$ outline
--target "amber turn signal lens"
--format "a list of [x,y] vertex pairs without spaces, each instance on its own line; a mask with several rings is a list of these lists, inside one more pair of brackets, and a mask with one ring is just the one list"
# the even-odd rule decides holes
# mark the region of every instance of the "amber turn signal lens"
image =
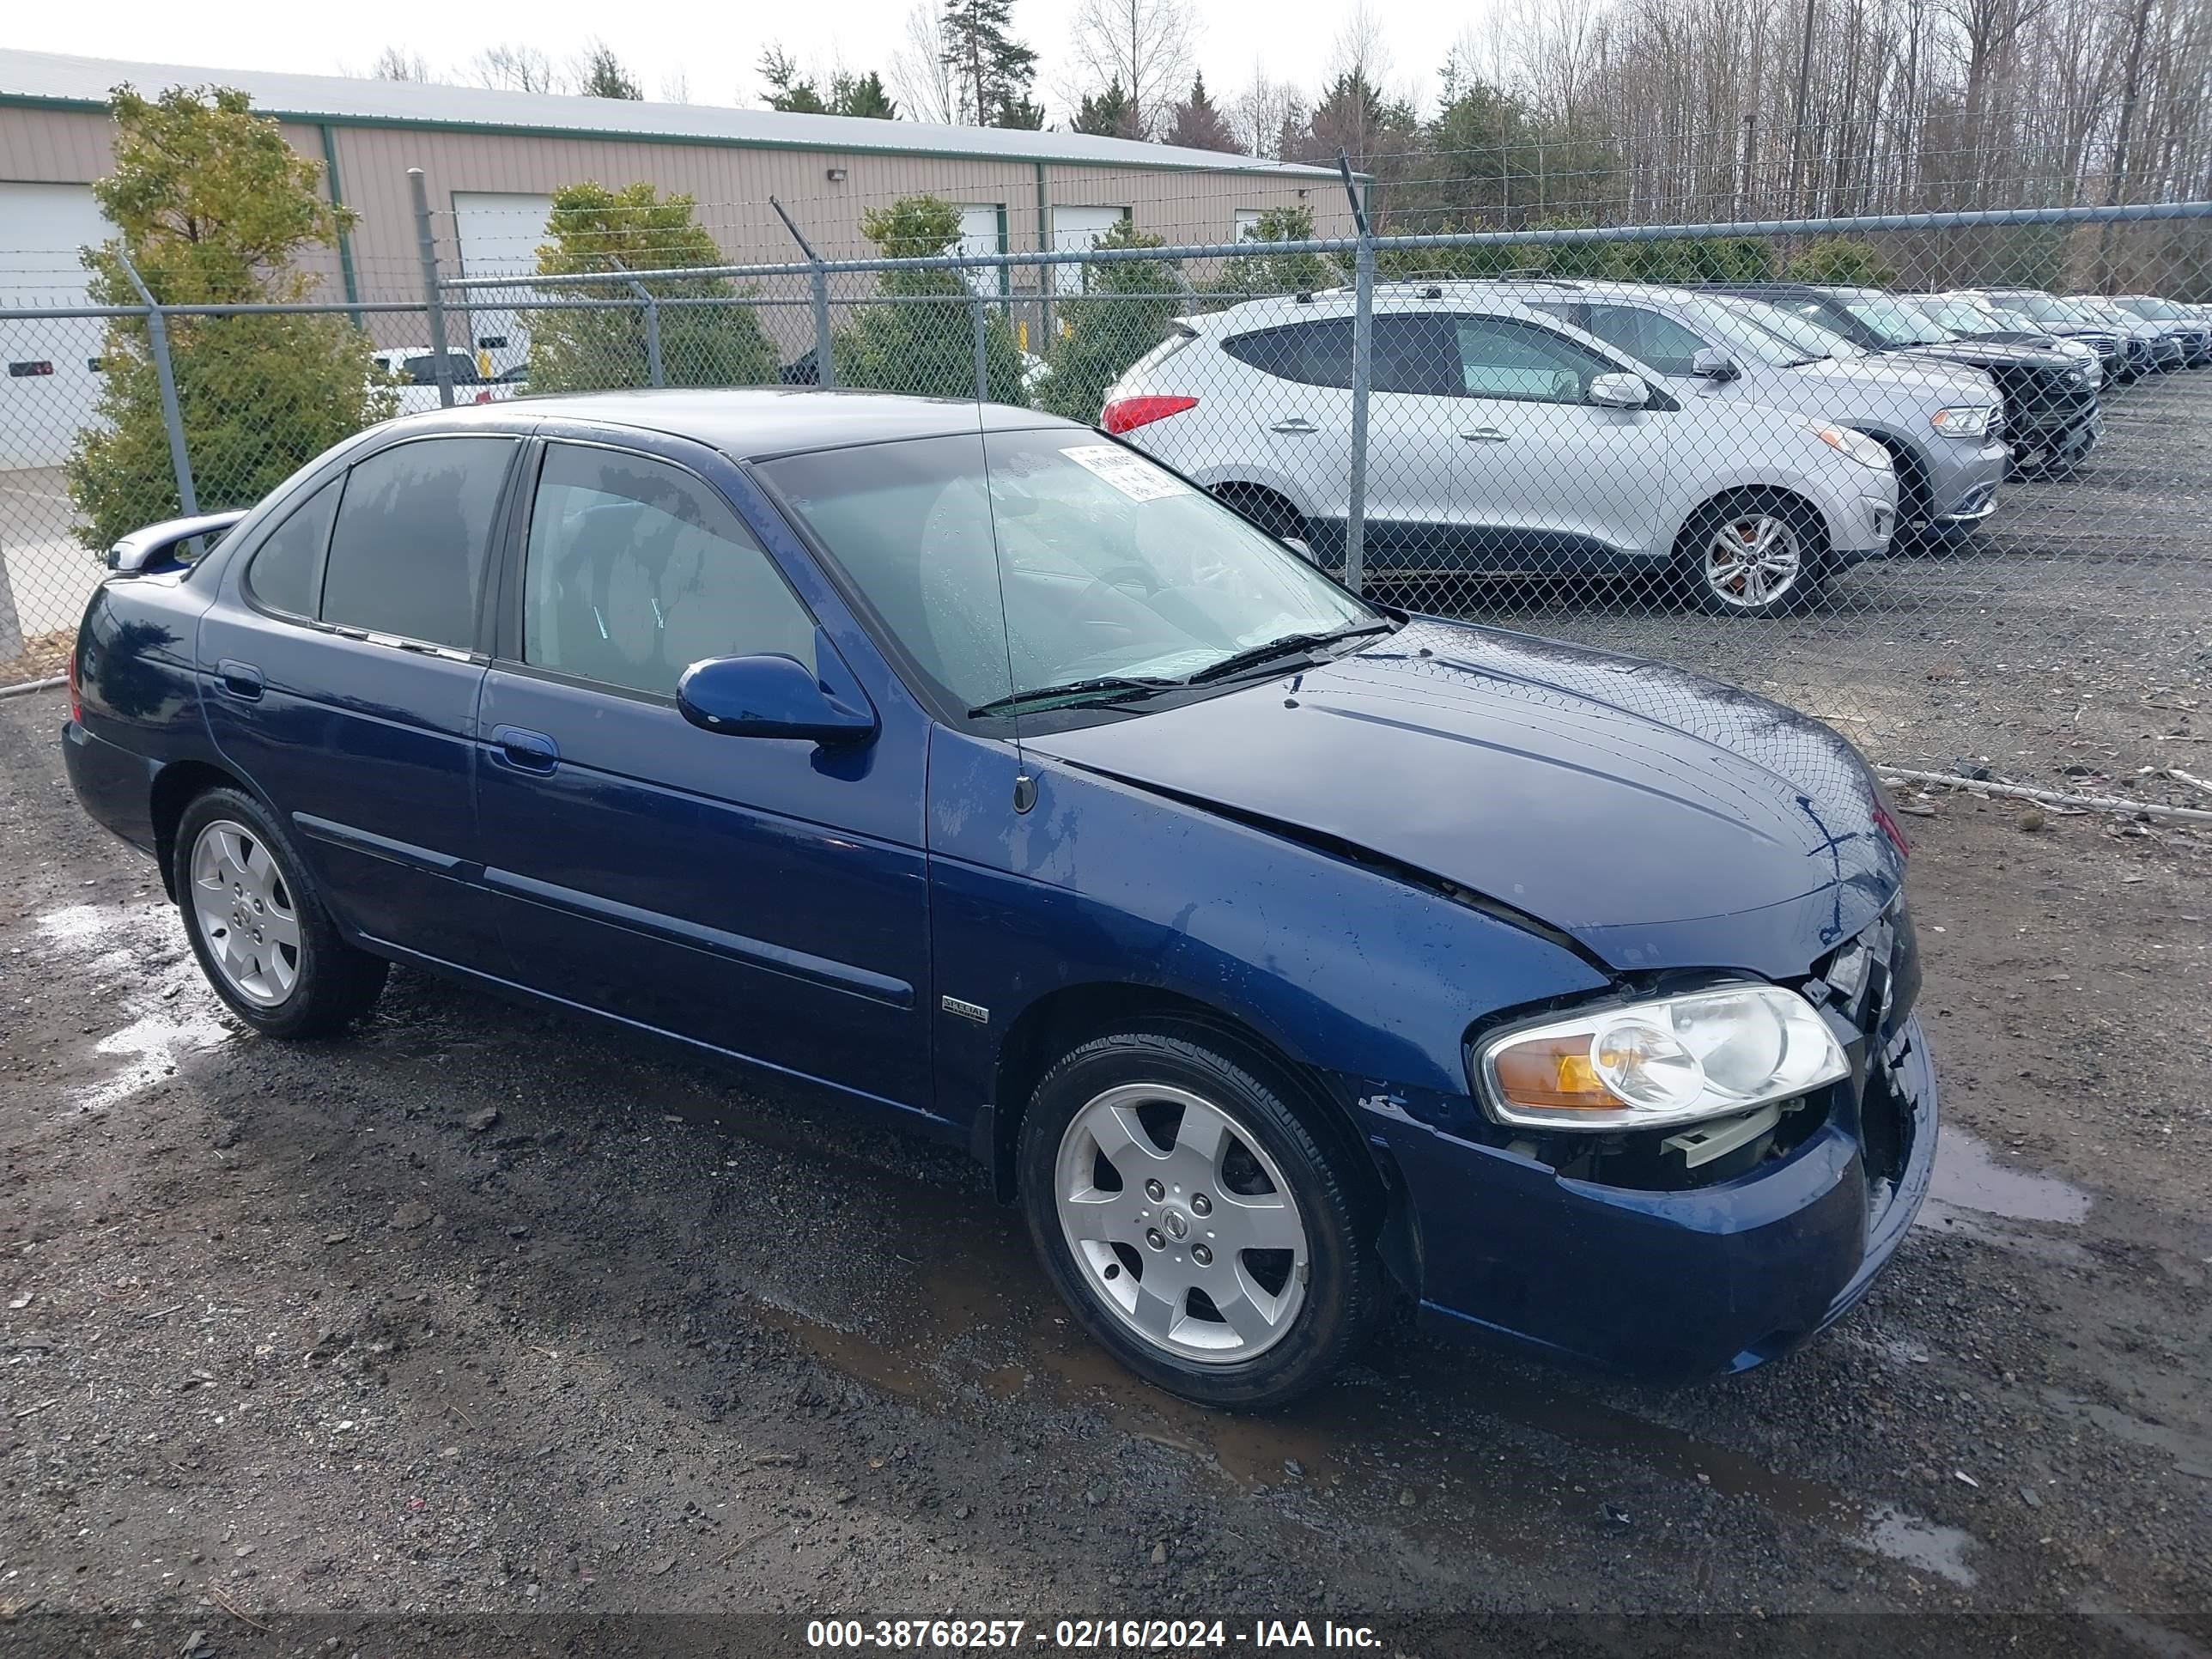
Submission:
[[1590,1060],[1590,1038],[1585,1035],[1534,1039],[1505,1047],[1494,1055],[1492,1066],[1498,1091],[1512,1106],[1540,1109],[1618,1109],[1622,1103],[1602,1085]]

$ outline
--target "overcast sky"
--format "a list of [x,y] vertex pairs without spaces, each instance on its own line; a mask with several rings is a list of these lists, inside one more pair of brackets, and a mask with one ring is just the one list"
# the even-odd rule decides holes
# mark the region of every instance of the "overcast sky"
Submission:
[[[682,76],[693,102],[761,104],[762,88],[755,67],[763,46],[775,40],[803,63],[884,69],[915,0],[828,0],[801,6],[608,7],[603,0],[532,0],[526,4],[459,4],[448,0],[379,0],[378,4],[303,4],[298,0],[222,0],[217,4],[179,5],[173,0],[117,0],[82,9],[21,0],[10,8],[4,44],[12,47],[195,65],[327,73],[362,72],[386,44],[420,51],[437,70],[460,67],[489,45],[525,40],[563,61],[594,36],[605,40],[655,98]],[[1224,104],[1250,80],[1255,64],[1310,90],[1327,72],[1345,8],[1298,4],[1297,0],[1193,0],[1200,21],[1197,55],[1216,101]],[[1367,0],[1389,46],[1390,88],[1433,99],[1436,70],[1451,43],[1485,6],[1461,0]],[[1068,0],[1015,0],[1015,27],[1042,54],[1039,85],[1055,125],[1065,125]]]

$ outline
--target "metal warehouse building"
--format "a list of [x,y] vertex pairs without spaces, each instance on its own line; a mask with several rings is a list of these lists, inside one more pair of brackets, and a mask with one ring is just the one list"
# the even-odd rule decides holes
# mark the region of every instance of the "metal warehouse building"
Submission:
[[[471,276],[521,275],[534,270],[553,188],[586,180],[617,186],[641,181],[696,198],[697,216],[732,263],[790,261],[802,256],[769,202],[776,197],[822,257],[864,257],[873,252],[860,230],[864,210],[925,191],[958,205],[965,250],[981,252],[1081,249],[1124,216],[1173,243],[1229,242],[1268,207],[1304,204],[1324,234],[1349,231],[1349,208],[1330,171],[1111,138],[174,65],[0,50],[0,307],[82,304],[85,289],[76,250],[108,234],[88,187],[112,167],[108,91],[126,82],[149,96],[177,84],[235,86],[279,121],[295,150],[324,164],[326,189],[361,219],[320,270],[327,298],[349,301],[418,299],[422,283],[406,171],[424,169],[445,271]],[[1,394],[50,401],[52,419],[7,422],[12,430],[74,431],[96,394],[96,372],[81,352],[40,340],[38,323],[0,321],[0,349],[9,361],[51,362],[52,374],[0,382]],[[1034,271],[1011,279],[1014,294],[1036,288]],[[51,458],[0,455],[0,465],[36,464]],[[1066,265],[1047,280],[1063,289],[1078,273]]]

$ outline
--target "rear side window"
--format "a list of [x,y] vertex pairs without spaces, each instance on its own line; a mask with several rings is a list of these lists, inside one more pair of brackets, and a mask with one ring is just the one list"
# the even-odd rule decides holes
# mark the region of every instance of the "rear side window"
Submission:
[[[421,386],[434,385],[436,379],[436,359],[431,353],[407,356],[400,365],[400,374],[411,384]],[[474,359],[464,352],[453,352],[448,354],[453,381],[456,384],[480,384],[481,380]]]
[[245,573],[246,587],[254,601],[266,609],[295,617],[313,618],[318,612],[325,557],[343,480],[333,478],[298,505],[262,543]]
[[1224,338],[1223,347],[1229,354],[1273,377],[1304,384],[1348,389],[1352,380],[1352,319],[1340,317],[1256,331]]
[[610,685],[672,696],[685,668],[702,659],[757,653],[782,654],[814,669],[814,621],[737,515],[699,480],[672,465],[629,453],[558,444],[549,448],[532,512],[524,580],[524,661]]
[[347,477],[330,546],[320,616],[328,623],[464,650],[473,648],[496,507],[516,444],[510,438],[430,438],[395,446],[355,465]]

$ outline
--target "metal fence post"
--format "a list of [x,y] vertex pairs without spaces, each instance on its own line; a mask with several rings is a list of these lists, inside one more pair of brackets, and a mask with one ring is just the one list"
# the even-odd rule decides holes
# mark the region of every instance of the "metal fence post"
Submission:
[[1355,303],[1353,336],[1352,432],[1344,571],[1345,585],[1356,592],[1363,591],[1364,497],[1369,444],[1369,406],[1372,365],[1372,332],[1376,252],[1369,219],[1353,180],[1346,153],[1340,149],[1339,167],[1352,208],[1358,239],[1355,253]]
[[830,321],[828,271],[825,264],[775,197],[770,196],[770,204],[811,266],[810,283],[814,329],[817,386],[825,389],[836,387],[833,339]]
[[615,270],[626,276],[628,288],[642,306],[644,318],[648,380],[650,386],[659,388],[665,386],[659,325],[659,316],[657,301],[648,289],[634,277],[629,277],[626,267],[619,258],[610,256],[610,262]]
[[972,328],[975,394],[979,403],[991,401],[988,343],[988,307],[982,297],[971,289],[969,307]]
[[453,368],[448,352],[434,231],[423,169],[413,167],[406,171],[416,228],[434,373],[441,406],[450,408],[455,401]]
[[174,379],[173,364],[163,310],[130,260],[118,247],[119,262],[146,307],[148,326],[168,448],[183,516],[196,516],[199,511]]

